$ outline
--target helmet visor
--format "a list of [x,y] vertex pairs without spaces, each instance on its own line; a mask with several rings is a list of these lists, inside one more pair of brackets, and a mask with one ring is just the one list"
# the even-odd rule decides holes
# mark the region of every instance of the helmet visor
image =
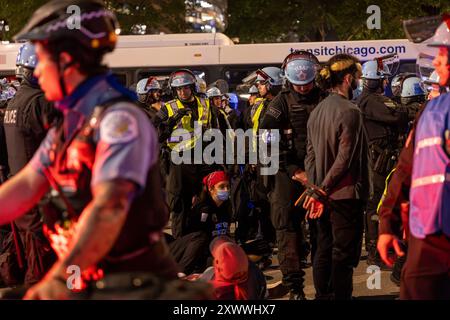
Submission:
[[305,85],[313,81],[316,75],[317,65],[307,60],[293,60],[286,64],[285,75],[288,81],[295,85]]

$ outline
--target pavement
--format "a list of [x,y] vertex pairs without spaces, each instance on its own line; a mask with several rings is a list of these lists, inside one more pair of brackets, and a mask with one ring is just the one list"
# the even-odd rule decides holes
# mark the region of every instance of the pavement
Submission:
[[[366,262],[367,255],[364,250],[360,261],[357,267],[354,271],[353,282],[353,298],[359,300],[393,300],[398,299],[399,289],[390,279],[391,272],[379,270],[379,273],[373,266],[369,267]],[[272,259],[272,265],[263,272],[266,276],[267,286],[269,290],[269,299],[278,300],[289,300],[289,294],[281,284],[282,275],[279,269],[278,262],[275,254]],[[304,291],[307,299],[312,300],[315,296],[315,292],[312,275],[312,266],[304,269],[306,274]]]
[[[359,263],[357,267],[354,271],[353,280],[353,298],[359,300],[393,300],[398,299],[399,293],[399,288],[390,279],[390,271],[375,270],[374,266],[370,266],[366,264],[367,253],[363,250],[362,255]],[[287,290],[281,283],[282,274],[279,268],[277,256],[277,248],[275,248],[272,258],[272,264],[264,270],[269,294],[268,300],[289,300],[289,294]],[[306,274],[305,279],[305,285],[304,292],[308,300],[313,300],[315,297],[315,291],[313,283],[312,271],[312,267],[310,266],[304,269]],[[8,292],[11,288],[0,288],[0,298],[4,292]],[[171,230],[169,224],[164,231],[170,234]],[[231,232],[235,231],[232,225]]]
[[[359,264],[354,270],[353,281],[353,296],[355,299],[368,300],[393,300],[398,299],[399,293],[399,288],[390,279],[390,271],[379,270],[379,277],[377,280],[378,271],[374,272],[374,266],[371,267],[366,263],[367,253],[364,249],[364,242],[363,249]],[[269,295],[268,299],[279,300],[289,300],[289,294],[284,286],[281,285],[282,275],[279,266],[277,256],[277,248],[275,248],[272,258],[272,265],[264,270],[266,278]],[[308,300],[313,300],[315,297],[315,291],[313,283],[312,271],[312,267],[305,268],[305,285],[304,292]],[[230,230],[232,237],[236,226],[232,222]],[[164,232],[171,234],[170,221]],[[311,264],[310,259],[307,263]]]

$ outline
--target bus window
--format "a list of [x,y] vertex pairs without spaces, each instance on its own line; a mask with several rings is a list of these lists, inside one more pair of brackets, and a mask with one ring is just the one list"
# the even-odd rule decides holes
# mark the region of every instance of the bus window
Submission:
[[265,67],[270,65],[238,65],[234,66],[228,66],[223,69],[223,77],[228,83],[231,91],[235,91],[238,85],[242,84],[242,80],[253,72],[257,70]]
[[[158,79],[167,78],[171,75],[171,73],[179,69],[181,69],[184,67],[180,67],[178,68],[164,69],[160,69],[154,68],[156,69],[139,70],[137,74],[137,80],[139,81],[140,79],[147,78],[152,76],[158,78]],[[204,70],[197,68],[191,68],[187,67],[187,69],[191,70],[193,73],[206,81],[207,79],[207,74],[206,70]]]
[[416,73],[416,62],[414,61],[407,61],[409,62],[404,62],[400,64],[399,72],[397,73],[406,73],[404,72],[412,73]]

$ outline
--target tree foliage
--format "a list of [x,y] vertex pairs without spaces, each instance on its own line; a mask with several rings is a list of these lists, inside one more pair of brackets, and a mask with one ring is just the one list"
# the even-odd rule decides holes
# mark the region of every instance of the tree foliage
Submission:
[[[304,41],[351,40],[390,39],[405,38],[401,21],[417,17],[444,13],[450,11],[450,2],[446,0],[430,0],[425,3],[421,0],[381,0],[377,1],[369,0],[343,0],[339,1],[331,0],[314,1],[308,0],[230,0],[228,7],[228,27],[226,32],[229,37],[239,37],[241,43]],[[371,13],[367,13],[367,8],[375,3],[381,10],[381,29],[369,30],[366,23]]]
[[[315,41],[340,40],[360,40],[405,38],[402,27],[402,20],[446,12],[450,12],[450,1],[446,0],[412,0],[320,0],[316,1],[308,0],[228,0],[228,26],[225,32],[229,37],[238,37],[241,43]],[[147,24],[147,33],[177,33],[186,31],[185,14],[186,6],[184,0],[106,0],[107,5],[116,12],[122,29],[122,34],[131,34],[131,27],[135,24]],[[37,8],[44,4],[48,0],[24,0],[20,1],[0,0],[0,19],[7,19],[11,31],[2,35],[10,40],[26,23]],[[373,4],[379,5],[381,12],[381,30],[369,30],[366,23],[371,13],[366,12],[368,7]]]
[[[185,19],[185,5],[183,0],[127,0],[125,1],[115,0],[105,2],[108,7],[116,12],[122,30],[122,34],[131,34],[131,27],[135,24],[143,24],[147,25],[147,33],[161,33],[159,32],[171,33],[184,32],[186,28]],[[49,0],[24,0],[18,1],[4,0],[0,0],[0,19],[6,19],[10,28],[9,32],[4,33],[4,37],[9,40],[22,28],[29,19],[35,10],[47,2]]]
[[11,40],[12,37],[19,32],[29,19],[34,11],[47,2],[47,0],[26,0],[18,1],[0,0],[0,19],[3,19],[7,21],[9,25],[9,32],[0,33],[4,35],[4,38],[1,40]]
[[[135,24],[143,24],[147,25],[148,33],[158,33],[162,32],[167,33],[180,33],[185,32],[186,28],[185,17],[185,5],[183,0],[154,0],[150,1],[136,0],[119,1],[107,1],[108,6],[115,11],[119,20],[122,29],[124,34],[130,34],[131,27]],[[128,10],[124,12],[124,5]]]

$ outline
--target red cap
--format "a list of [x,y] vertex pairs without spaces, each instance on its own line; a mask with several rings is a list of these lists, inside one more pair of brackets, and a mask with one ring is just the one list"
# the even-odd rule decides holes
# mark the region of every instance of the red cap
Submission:
[[203,184],[209,188],[213,187],[214,186],[218,183],[225,181],[229,181],[229,178],[227,174],[223,171],[217,171],[210,173],[210,174],[203,178]]

